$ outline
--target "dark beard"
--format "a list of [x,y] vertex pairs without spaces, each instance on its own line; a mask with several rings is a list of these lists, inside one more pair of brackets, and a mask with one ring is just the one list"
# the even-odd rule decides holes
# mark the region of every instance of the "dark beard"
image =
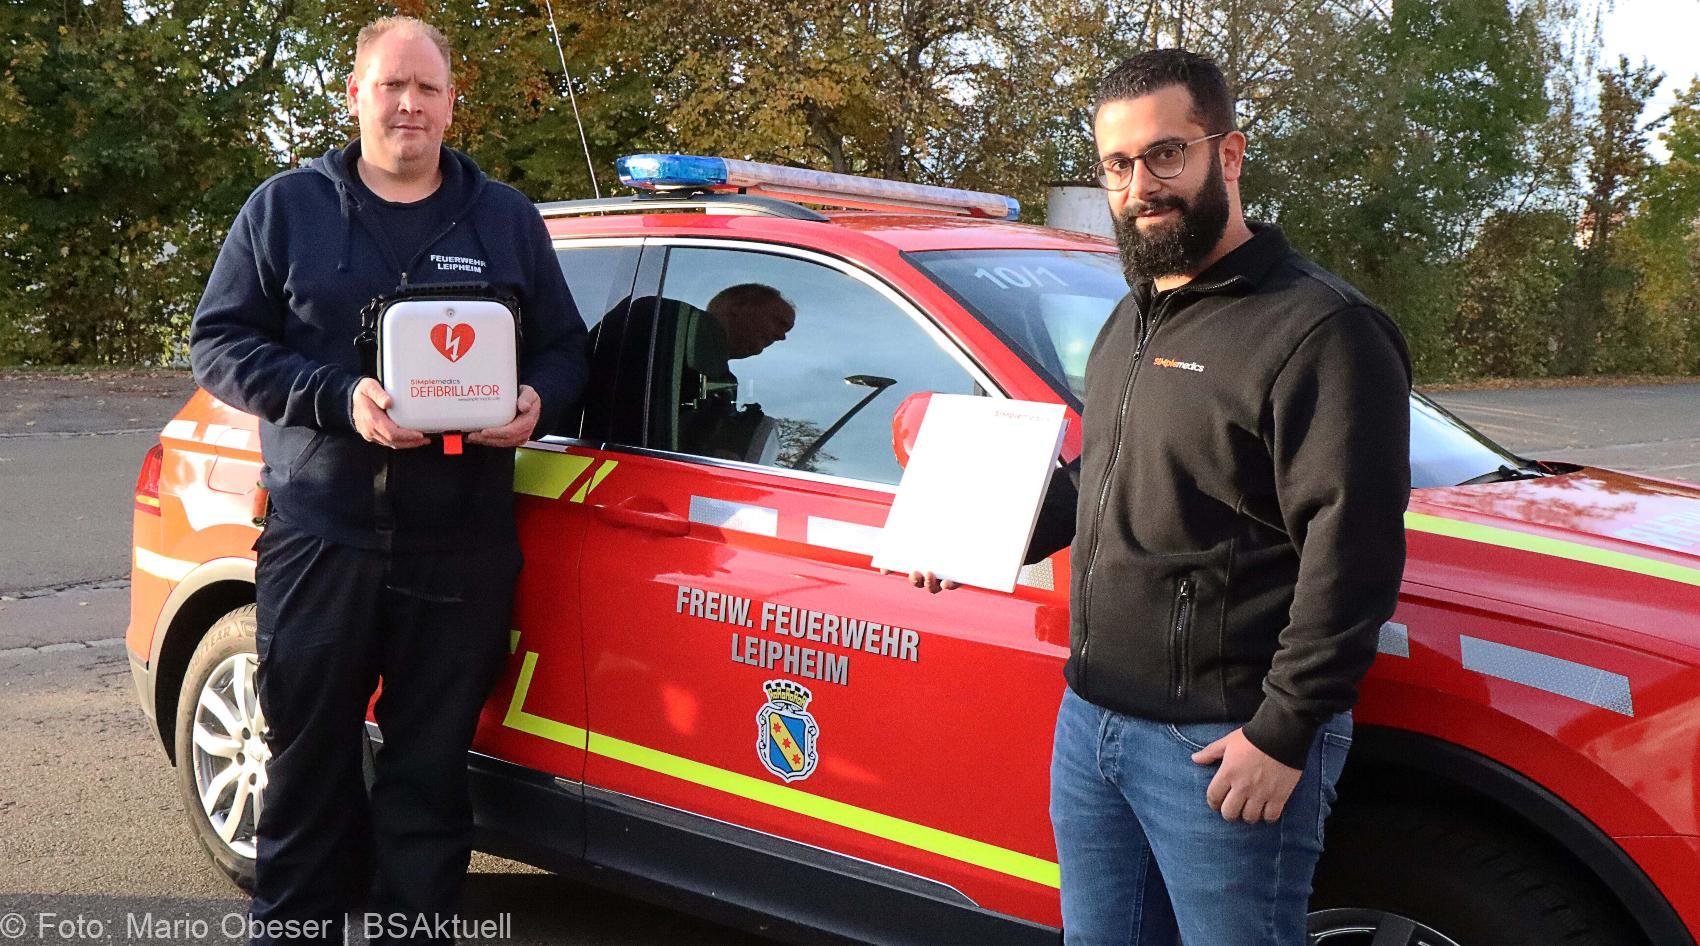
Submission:
[[[1117,239],[1125,275],[1130,285],[1146,280],[1188,273],[1195,269],[1219,243],[1226,228],[1230,209],[1219,156],[1213,155],[1207,179],[1191,202],[1169,194],[1148,203],[1131,198],[1122,215],[1112,215],[1112,223]],[[1139,213],[1170,207],[1177,208],[1177,219],[1146,233],[1140,230],[1135,219]]]

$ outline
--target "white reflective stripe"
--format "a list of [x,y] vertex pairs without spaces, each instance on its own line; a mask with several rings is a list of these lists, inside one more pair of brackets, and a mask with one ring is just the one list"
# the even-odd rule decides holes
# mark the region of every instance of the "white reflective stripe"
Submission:
[[1378,646],[1378,653],[1406,658],[1410,657],[1408,628],[1405,624],[1392,622],[1386,622],[1380,627]]
[[806,541],[811,545],[871,556],[875,554],[882,528],[822,517],[808,516]]
[[136,569],[171,582],[179,582],[196,567],[195,563],[166,557],[137,546],[134,550],[134,561]]
[[1048,591],[1055,591],[1055,579],[1051,560],[1048,558],[1034,564],[1025,566],[1018,572],[1017,584]]
[[692,495],[690,505],[689,518],[691,522],[772,537],[777,535],[778,511],[771,508]]
[[177,419],[168,422],[161,432],[161,436],[175,439],[190,440],[195,440],[196,425],[194,421]]
[[[806,539],[809,545],[871,556],[876,554],[882,528],[822,517],[808,516]],[[1054,571],[1050,559],[1023,567],[1018,574],[1017,584],[1042,590],[1050,591],[1055,589]]]
[[1628,678],[1624,675],[1564,659],[1495,642],[1461,636],[1462,667],[1490,676],[1542,690],[1627,716],[1634,716],[1631,690]]

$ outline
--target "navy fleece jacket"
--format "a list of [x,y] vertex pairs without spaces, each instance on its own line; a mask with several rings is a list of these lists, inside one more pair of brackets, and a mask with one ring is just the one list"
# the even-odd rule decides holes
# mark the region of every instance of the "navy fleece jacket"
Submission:
[[537,390],[543,408],[536,435],[550,431],[581,396],[586,381],[585,328],[565,284],[543,221],[529,199],[511,187],[489,180],[469,157],[444,147],[441,157],[449,224],[412,259],[400,259],[369,219],[347,170],[359,150],[358,142],[261,183],[241,210],[220,252],[191,326],[191,359],[197,383],[222,401],[259,416],[263,461],[261,481],[271,494],[274,513],[326,540],[366,548],[447,549],[513,541],[512,486],[514,452],[467,445],[463,456],[446,456],[436,444],[399,451],[367,442],[354,429],[351,398],[363,371],[355,342],[363,306],[402,284],[484,281],[519,298],[524,333],[519,380]]

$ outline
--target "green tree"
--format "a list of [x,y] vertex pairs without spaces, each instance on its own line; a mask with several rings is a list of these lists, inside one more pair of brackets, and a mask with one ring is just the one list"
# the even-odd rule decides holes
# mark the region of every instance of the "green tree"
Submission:
[[1352,281],[1392,313],[1407,333],[1420,374],[1445,374],[1453,358],[1446,330],[1462,295],[1460,262],[1490,217],[1509,202],[1525,171],[1528,142],[1550,111],[1543,81],[1556,57],[1537,9],[1477,0],[1396,0],[1388,16],[1363,16],[1350,23],[1352,43],[1336,51],[1334,60],[1306,62],[1299,75],[1304,85],[1280,102],[1256,148],[1246,186],[1252,212],[1278,220],[1298,246]]
[[9,39],[0,76],[0,236],[6,243],[0,273],[0,359],[57,363],[154,361],[180,338],[204,273],[226,226],[254,180],[273,164],[268,150],[254,147],[277,76],[275,58],[290,0],[279,0],[242,7],[204,2],[173,4],[143,12],[116,0],[89,0],[61,5],[11,4],[0,7],[0,26]]
[[1610,264],[1628,275],[1629,284],[1611,310],[1615,316],[1613,331],[1603,349],[1643,370],[1692,373],[1700,370],[1700,297],[1694,290],[1700,283],[1700,79],[1678,95],[1660,137],[1668,154],[1666,161],[1646,168],[1637,187],[1633,215],[1614,233]]
[[1524,377],[1551,374],[1557,343],[1554,333],[1555,314],[1578,269],[1574,216],[1558,210],[1509,210],[1490,216],[1461,265],[1461,294],[1447,325],[1451,360],[1440,373],[1461,377]]
[[939,173],[933,136],[961,124],[975,75],[996,25],[999,7],[962,0],[908,0],[900,3],[782,0],[726,0],[708,17],[682,0],[643,3],[597,0],[560,12],[575,39],[594,36],[615,75],[648,74],[655,100],[649,137],[656,145],[889,178],[928,181]]
[[1663,78],[1648,63],[1635,66],[1622,56],[1614,68],[1600,70],[1598,112],[1585,133],[1587,152],[1585,167],[1587,197],[1578,232],[1583,244],[1579,271],[1567,301],[1559,333],[1558,367],[1566,374],[1587,370],[1628,371],[1642,367],[1648,353],[1648,339],[1627,307],[1633,276],[1632,269],[1623,265],[1616,237],[1637,205],[1640,186],[1652,163],[1647,151],[1647,132],[1639,117]]

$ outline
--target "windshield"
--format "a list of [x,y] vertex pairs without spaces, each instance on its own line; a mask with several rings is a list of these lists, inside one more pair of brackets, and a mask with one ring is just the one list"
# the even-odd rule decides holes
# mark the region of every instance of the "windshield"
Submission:
[[[1112,252],[1017,249],[916,252],[907,256],[981,321],[1019,352],[1062,398],[1078,410],[1084,399],[1086,361],[1100,328],[1128,289],[1118,255]],[[1517,468],[1527,464],[1422,395],[1414,393],[1411,398],[1411,468],[1413,488],[1456,485],[1497,471],[1502,466]]]
[[1129,291],[1116,253],[1049,250],[976,250],[968,251],[933,251],[908,254],[919,266],[1018,351],[1077,408],[1084,396],[1086,364],[1093,342],[1114,306]]
[[1502,467],[1518,468],[1528,466],[1526,461],[1507,451],[1420,393],[1413,392],[1411,399],[1411,471],[1413,488],[1455,485],[1486,475]]

